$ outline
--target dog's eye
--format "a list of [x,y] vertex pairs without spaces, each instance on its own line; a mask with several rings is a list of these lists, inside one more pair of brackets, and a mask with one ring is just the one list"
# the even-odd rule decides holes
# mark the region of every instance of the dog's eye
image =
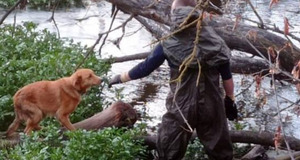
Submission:
[[89,78],[93,77],[92,76],[92,74],[89,74]]

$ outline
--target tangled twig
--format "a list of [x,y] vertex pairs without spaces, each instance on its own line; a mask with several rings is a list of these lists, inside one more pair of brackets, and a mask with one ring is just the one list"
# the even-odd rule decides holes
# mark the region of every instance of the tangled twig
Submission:
[[60,37],[60,32],[55,19],[54,17],[55,11],[58,6],[60,2],[60,0],[58,0],[52,11],[52,14],[50,18],[49,17],[49,21],[53,21],[54,24],[57,31],[58,37],[59,39]]
[[95,48],[97,44],[99,44],[100,41],[103,35],[108,34],[111,32],[116,31],[116,30],[124,27],[134,16],[132,14],[125,22],[115,28],[102,33],[99,33],[98,35],[98,39],[97,39],[92,47],[90,47],[85,56],[83,60],[76,66],[75,70],[76,70],[81,67],[81,66],[93,51]]

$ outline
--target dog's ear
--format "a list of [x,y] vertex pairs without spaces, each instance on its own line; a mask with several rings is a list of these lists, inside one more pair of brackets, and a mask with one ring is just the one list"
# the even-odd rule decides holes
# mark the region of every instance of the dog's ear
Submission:
[[81,88],[82,78],[81,76],[77,76],[74,80],[73,82],[73,86],[78,89],[80,89]]

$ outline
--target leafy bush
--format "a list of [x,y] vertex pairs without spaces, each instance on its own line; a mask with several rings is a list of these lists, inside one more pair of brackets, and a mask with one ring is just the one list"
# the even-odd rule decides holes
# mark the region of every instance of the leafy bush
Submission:
[[[33,1],[28,1],[30,2],[26,5],[30,8],[36,9],[49,10],[55,7],[57,4],[58,3],[58,6],[59,8],[74,7],[82,7],[83,5],[83,4],[82,0],[59,0],[59,3],[58,0],[31,0]],[[0,3],[0,7],[5,8],[9,8],[13,6],[18,0],[1,0]]]
[[136,130],[127,130],[123,129],[109,128],[99,131],[92,131],[78,130],[70,132],[67,132],[63,135],[59,133],[59,129],[52,125],[51,125],[38,132],[33,132],[33,136],[22,136],[23,143],[14,147],[15,148],[0,151],[0,155],[5,159],[24,160],[38,160],[42,159],[61,160],[67,159],[78,160],[94,160],[92,159],[111,160],[119,159],[126,160],[130,160],[138,158],[142,159],[145,154],[145,148],[140,140],[134,140],[134,138],[141,133]]
[[83,5],[82,0],[60,0],[59,3],[58,0],[33,0],[35,1],[30,1],[28,5],[29,5],[29,7],[36,9],[48,10],[54,8],[57,4],[58,3],[58,7],[60,8],[73,7],[82,7]]
[[4,8],[8,8],[14,5],[17,1],[18,0],[1,0],[0,3],[0,7]]
[[[13,110],[12,97],[17,90],[25,85],[36,81],[45,80],[54,80],[62,77],[69,76],[73,73],[77,65],[82,61],[84,57],[83,53],[87,53],[87,46],[81,46],[79,42],[75,44],[72,40],[62,40],[57,38],[55,34],[53,34],[46,30],[36,31],[36,25],[32,23],[25,23],[22,25],[15,26],[9,25],[1,26],[0,29],[0,108],[0,130],[5,130],[12,121],[14,115]],[[91,115],[102,110],[102,101],[99,92],[99,88],[93,87],[87,94],[83,96],[82,101],[71,117],[71,122],[76,122],[91,116]],[[99,61],[93,53],[85,62],[81,67],[93,69],[98,76],[106,74],[110,67],[110,63]]]
[[196,140],[191,141],[188,145],[188,147],[185,155],[185,159],[190,160],[203,160],[208,159],[208,157],[204,150],[204,148],[199,139],[199,138],[194,139]]

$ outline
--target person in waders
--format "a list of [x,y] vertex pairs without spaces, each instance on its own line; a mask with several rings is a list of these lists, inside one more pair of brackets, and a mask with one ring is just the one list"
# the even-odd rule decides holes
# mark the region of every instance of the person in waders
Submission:
[[[163,115],[161,124],[158,130],[157,149],[160,160],[178,160],[184,157],[188,143],[193,131],[196,130],[197,135],[204,147],[209,159],[216,160],[233,160],[233,150],[228,128],[226,116],[229,120],[233,120],[237,118],[237,109],[234,100],[234,86],[232,76],[230,69],[230,50],[224,41],[204,20],[202,23],[199,41],[197,47],[197,53],[196,57],[184,72],[181,81],[171,81],[178,78],[180,74],[179,67],[188,56],[193,52],[195,38],[197,30],[195,25],[173,35],[169,38],[160,42],[146,59],[128,71],[115,76],[109,81],[109,88],[113,85],[141,78],[147,76],[167,60],[170,70],[170,91],[167,97],[166,102],[167,112]],[[171,32],[177,30],[179,25],[183,22],[196,5],[195,0],[174,0],[172,4],[172,8],[171,19],[172,23]],[[195,20],[201,15],[201,10],[196,10],[190,17],[189,23]],[[224,96],[219,86],[219,80],[221,74],[224,90],[226,95]],[[198,77],[200,70],[200,79]]]

